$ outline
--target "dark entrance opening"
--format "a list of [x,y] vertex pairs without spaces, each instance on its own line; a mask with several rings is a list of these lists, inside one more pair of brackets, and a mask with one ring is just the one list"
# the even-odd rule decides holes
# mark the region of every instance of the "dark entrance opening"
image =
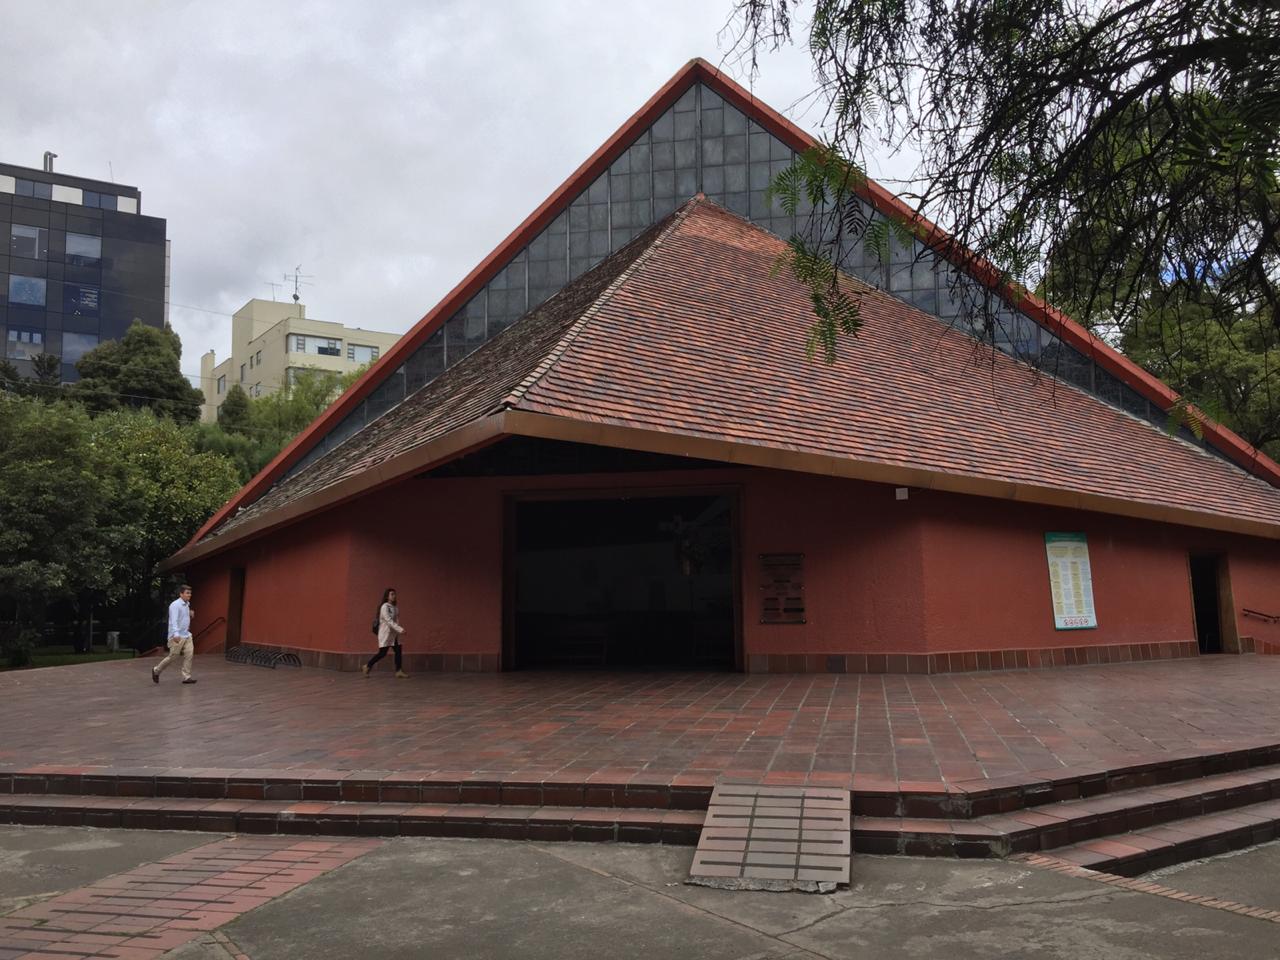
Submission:
[[510,571],[514,580],[510,594],[508,662],[519,668],[650,668],[732,670],[736,665],[734,499],[727,495],[622,497],[582,500],[521,500],[513,502],[514,547]]
[[233,567],[230,572],[225,648],[228,649],[241,643],[243,604],[245,581],[245,569],[241,567]]
[[1190,555],[1190,570],[1194,612],[1199,651],[1203,654],[1223,652],[1219,580],[1220,576],[1220,557],[1213,555],[1194,555]]

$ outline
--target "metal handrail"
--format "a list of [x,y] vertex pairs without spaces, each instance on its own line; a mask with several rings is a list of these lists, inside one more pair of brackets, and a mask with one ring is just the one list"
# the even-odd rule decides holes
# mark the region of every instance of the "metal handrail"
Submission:
[[193,636],[193,642],[198,640],[212,628],[220,623],[226,622],[226,618],[220,615],[208,624],[198,633]]
[[1246,608],[1242,608],[1242,615],[1252,617],[1265,621],[1275,623],[1280,623],[1280,614],[1270,614]]

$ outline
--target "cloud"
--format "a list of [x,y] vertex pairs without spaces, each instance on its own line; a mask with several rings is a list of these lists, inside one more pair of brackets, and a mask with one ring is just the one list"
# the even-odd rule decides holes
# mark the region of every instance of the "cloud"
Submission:
[[[374,329],[405,332],[675,72],[694,55],[716,61],[725,54],[717,38],[732,9],[732,3],[655,0],[648,2],[371,3],[123,2],[112,5],[57,1],[10,6],[0,38],[0,62],[6,63],[6,96],[0,99],[1,160],[37,167],[44,149],[56,151],[60,171],[135,185],[143,191],[143,212],[167,218],[172,249],[171,320],[184,341],[183,370],[197,372],[202,352],[230,350],[230,313],[299,265],[315,279],[303,292],[309,316]],[[781,110],[801,99],[813,86],[803,47],[764,56],[756,93]]]

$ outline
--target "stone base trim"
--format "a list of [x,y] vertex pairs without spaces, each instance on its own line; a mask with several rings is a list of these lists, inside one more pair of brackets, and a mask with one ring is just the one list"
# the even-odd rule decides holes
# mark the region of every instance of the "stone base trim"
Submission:
[[[412,652],[406,647],[402,652],[404,668],[408,673],[426,673],[498,672],[500,660],[496,654],[460,653],[430,653]],[[246,643],[245,647],[296,654],[303,666],[356,673],[378,650],[373,644],[368,650],[357,652],[324,651],[283,645]],[[394,671],[394,653],[390,653],[375,667],[375,671]],[[225,653],[220,647],[210,653]]]
[[999,670],[1019,670],[1166,660],[1200,656],[1196,641],[1148,643],[930,653],[816,654],[750,654],[747,665],[749,673],[839,673],[862,674],[934,674]]

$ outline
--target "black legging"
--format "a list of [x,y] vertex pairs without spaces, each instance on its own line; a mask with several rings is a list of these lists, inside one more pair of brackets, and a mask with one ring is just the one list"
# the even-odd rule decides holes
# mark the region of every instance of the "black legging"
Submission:
[[380,647],[377,653],[367,662],[367,669],[372,669],[374,665],[386,656],[387,651],[390,647],[394,649],[394,657],[395,667],[398,672],[402,669],[402,655],[401,646],[398,642],[385,647]]

